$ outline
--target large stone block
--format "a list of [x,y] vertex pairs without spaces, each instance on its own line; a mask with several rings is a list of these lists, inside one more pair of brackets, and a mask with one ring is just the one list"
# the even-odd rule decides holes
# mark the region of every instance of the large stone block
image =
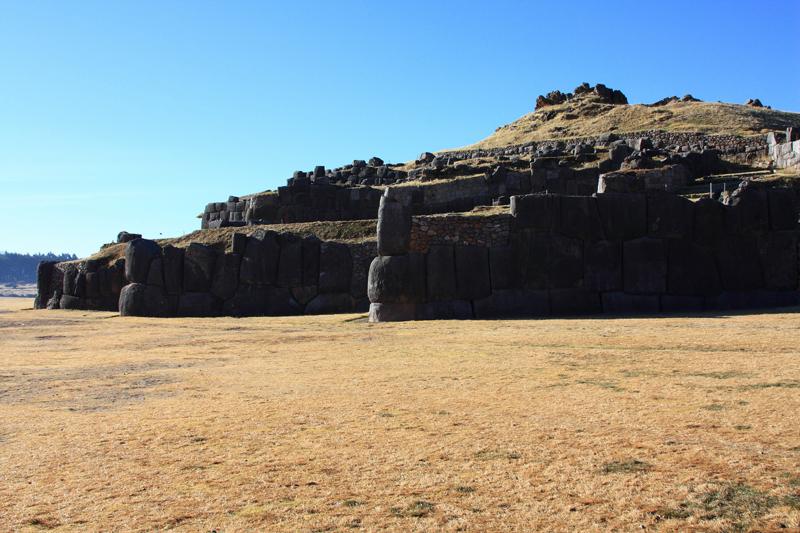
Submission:
[[81,309],[84,307],[82,299],[78,297],[66,294],[62,294],[60,298],[59,305],[59,309],[72,310]]
[[460,320],[473,318],[473,311],[471,302],[463,300],[452,300],[448,301],[429,302],[417,305],[416,316],[416,320],[449,320],[456,319]]
[[369,322],[375,323],[378,322],[404,321],[415,320],[417,304],[409,303],[380,303],[374,302],[370,304],[369,313]]
[[524,263],[527,270],[525,274],[525,287],[534,290],[540,290],[552,288],[577,288],[583,285],[584,270],[582,241],[555,234],[544,234],[536,232],[530,232],[525,240],[525,248],[522,257],[526,258]]
[[303,283],[303,251],[301,238],[288,233],[283,233],[279,235],[280,252],[276,283],[278,286],[287,287],[301,286]]
[[425,301],[426,297],[425,263],[424,256],[417,254],[409,254],[398,256],[380,256],[375,258],[370,265],[368,284],[368,296],[371,303],[420,303]]
[[208,246],[197,243],[192,243],[184,250],[183,273],[183,286],[184,292],[208,292],[211,286],[214,270],[216,257],[216,253],[214,249]]
[[578,288],[583,286],[584,273],[583,244],[581,240],[564,237],[557,235],[553,235],[549,240],[548,275],[548,288]]
[[719,269],[723,289],[730,291],[739,291],[759,289],[764,287],[763,279],[759,257],[759,253],[756,238],[747,236],[728,236],[717,243],[714,250],[717,265]]
[[623,246],[623,285],[625,293],[636,294],[657,294],[666,292],[667,261],[664,243],[661,239],[644,238],[625,242]]
[[351,254],[349,248],[345,244],[333,242],[323,242],[320,247],[320,270],[318,287],[320,293],[335,293],[348,292],[350,287],[353,267]]
[[305,314],[311,315],[328,314],[349,313],[354,312],[355,304],[353,297],[348,293],[328,293],[324,294],[319,294],[308,303],[305,308]]
[[514,218],[515,225],[519,228],[523,228],[544,231],[552,231],[557,227],[560,216],[560,207],[559,196],[548,194],[534,194],[530,195],[511,196],[511,213]]
[[456,289],[459,300],[474,300],[488,296],[491,291],[488,248],[480,246],[458,245],[455,248],[456,282]]
[[430,301],[444,301],[456,299],[455,251],[452,245],[433,245],[429,247],[426,257],[426,266],[427,298]]
[[618,291],[622,289],[622,246],[620,242],[605,241],[587,242],[584,251],[584,285],[586,289],[594,291]]
[[667,290],[670,294],[678,296],[708,296],[718,293],[721,288],[719,275],[713,253],[707,248],[684,239],[669,239],[667,243],[668,271],[667,284]]
[[121,316],[131,316],[160,317],[167,316],[169,312],[169,303],[163,288],[136,283],[131,283],[122,288],[119,299],[119,312]]
[[256,285],[264,285],[273,284],[276,278],[280,251],[276,233],[271,231],[258,231],[248,238],[244,256],[242,257],[240,271],[240,281],[245,284]]
[[291,316],[303,314],[303,309],[296,301],[288,288],[276,287],[267,289],[267,304],[265,310],[265,314],[269,316]]
[[214,275],[211,288],[211,293],[218,298],[222,300],[226,300],[233,297],[236,292],[239,282],[239,275],[241,256],[235,253],[227,253],[223,255],[220,255],[216,261]]
[[125,255],[125,272],[127,280],[132,283],[146,283],[151,261],[161,255],[161,247],[154,241],[146,239],[135,239],[127,243]]
[[474,301],[474,313],[476,319],[526,317],[538,317],[550,315],[550,307],[548,290],[540,291],[520,289],[510,289],[508,290],[494,290],[488,297]]
[[694,222],[694,203],[684,197],[668,193],[652,193],[647,195],[647,215],[648,233],[651,237],[666,238],[683,238],[688,239],[692,238],[692,234]]
[[660,296],[660,300],[661,311],[665,313],[676,313],[697,312],[705,309],[705,297],[701,296],[683,296],[677,295],[665,294]]
[[207,292],[185,292],[179,296],[177,312],[178,316],[193,317],[208,317],[220,315],[221,301],[212,294]]
[[773,232],[760,236],[758,243],[762,269],[766,288],[777,290],[795,290],[798,286],[798,233],[794,231],[782,231],[780,232]]
[[602,312],[602,307],[599,293],[592,291],[588,291],[584,289],[554,289],[549,292],[549,297],[551,314],[556,315],[572,315],[597,314]]
[[501,246],[499,247],[493,247],[489,249],[489,256],[491,279],[491,287],[493,291],[521,287],[522,276],[517,251],[513,246]]
[[162,253],[164,286],[168,294],[176,295],[182,292],[183,288],[183,270],[184,250],[171,245],[168,245],[163,248]]
[[409,251],[411,228],[411,211],[400,202],[386,196],[381,196],[378,212],[377,232],[378,250],[379,255],[402,255]]
[[770,228],[775,231],[782,230],[791,230],[796,229],[798,220],[798,212],[794,192],[789,189],[780,189],[777,188],[769,190],[768,196],[769,202],[769,210]]
[[164,276],[163,261],[162,257],[155,257],[151,263],[146,282],[148,285],[152,285],[160,287],[164,287]]
[[568,237],[590,241],[596,241],[605,239],[603,226],[598,210],[596,198],[591,196],[561,196],[560,201],[560,215],[559,232]]
[[738,196],[734,198],[733,202],[725,211],[727,233],[761,234],[769,229],[769,208],[767,191],[759,188],[748,187]]
[[34,308],[39,309],[43,309],[47,307],[47,303],[51,295],[50,285],[56,262],[52,261],[41,261],[37,266],[37,296],[34,304]]
[[645,236],[647,231],[647,202],[644,194],[603,194],[598,196],[596,200],[605,236],[609,240],[630,240]]
[[240,284],[233,296],[224,302],[223,307],[223,314],[233,316],[260,316],[266,314],[268,295],[268,291],[266,287],[249,284]]
[[320,239],[314,236],[309,236],[302,239],[302,260],[303,262],[302,271],[303,286],[317,286],[319,279],[320,249]]
[[613,314],[651,314],[660,312],[659,295],[629,294],[622,292],[608,292],[602,294],[602,305],[604,313]]
[[708,198],[703,198],[694,203],[694,217],[693,236],[696,242],[706,245],[712,245],[722,238],[725,233],[725,207],[715,200]]

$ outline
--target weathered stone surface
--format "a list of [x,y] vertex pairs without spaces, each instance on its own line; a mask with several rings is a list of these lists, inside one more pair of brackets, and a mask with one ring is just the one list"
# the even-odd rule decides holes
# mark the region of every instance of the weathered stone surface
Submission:
[[349,313],[354,312],[355,303],[353,297],[347,293],[329,293],[325,294],[320,294],[310,301],[305,308],[305,314],[311,315],[326,314]]
[[416,316],[416,310],[417,304],[409,303],[380,303],[374,302],[370,304],[369,313],[369,322],[379,322],[406,321],[415,320]]
[[37,266],[37,295],[34,304],[34,309],[42,309],[46,308],[49,299],[51,295],[50,290],[51,281],[56,262],[52,261],[42,261]]
[[151,261],[161,255],[161,247],[154,241],[146,239],[135,239],[127,243],[125,255],[125,272],[127,280],[132,283],[146,283]]
[[303,263],[302,270],[302,284],[305,286],[316,286],[319,280],[320,240],[314,236],[309,236],[302,239],[302,259]]
[[758,189],[751,186],[743,190],[741,194],[734,197],[731,204],[725,211],[727,233],[763,233],[769,229],[769,208],[767,191],[763,189]]
[[419,254],[408,254],[399,256],[380,256],[375,258],[370,265],[368,287],[368,296],[371,303],[420,303],[426,300],[425,264],[424,257]]
[[769,210],[770,228],[775,231],[784,230],[792,230],[797,228],[798,214],[795,198],[793,191],[789,189],[770,189],[768,194]]
[[473,300],[486,297],[491,291],[488,252],[487,247],[458,245],[455,248],[456,282],[456,288],[458,299],[467,300]]
[[267,289],[267,302],[265,314],[269,316],[291,316],[303,314],[303,309],[296,301],[288,288],[282,288],[276,287]]
[[211,288],[211,293],[218,298],[222,300],[226,300],[233,297],[236,292],[239,282],[239,273],[241,258],[240,254],[232,253],[227,253],[219,256],[215,264],[214,275]]
[[62,294],[75,296],[75,287],[78,274],[77,265],[73,264],[65,265],[63,267]]
[[303,284],[303,266],[302,243],[301,239],[291,234],[285,233],[279,235],[280,255],[276,283],[278,286],[287,287],[299,286]]
[[82,298],[86,298],[86,273],[82,271],[79,271],[75,279],[75,296]]
[[271,231],[258,231],[248,238],[244,256],[242,257],[240,271],[240,281],[245,284],[256,285],[274,284],[276,278],[280,251],[276,233]]
[[710,250],[690,241],[679,239],[669,239],[667,243],[668,265],[667,289],[670,294],[680,296],[706,296],[716,294],[720,291],[721,285],[714,257]]
[[559,232],[568,237],[593,241],[604,239],[604,232],[597,205],[597,199],[590,196],[562,196],[560,203],[560,215]]
[[[87,299],[99,299],[101,295],[100,294],[100,275],[96,272],[87,272],[85,275],[85,290]],[[151,268],[152,271],[152,265]]]
[[647,314],[658,313],[660,309],[659,295],[628,294],[623,292],[607,292],[602,294],[602,305],[604,313],[615,314]]
[[624,292],[632,294],[656,294],[665,292],[667,271],[666,252],[664,243],[661,239],[643,238],[625,242],[623,246],[623,280]]
[[648,234],[653,237],[666,238],[680,238],[691,239],[694,221],[694,204],[690,200],[674,194],[664,193],[652,193],[647,195],[647,216]]
[[447,320],[458,319],[460,320],[473,318],[472,304],[468,301],[460,300],[453,300],[449,301],[430,302],[417,305],[416,316],[416,320]]
[[82,309],[82,300],[78,297],[66,294],[62,294],[59,303],[59,308],[62,309],[69,310]]
[[185,292],[206,292],[210,289],[213,276],[216,257],[216,253],[214,249],[202,244],[196,243],[191,243],[184,251],[183,287]]
[[231,238],[231,251],[242,256],[245,254],[247,245],[248,237],[246,234],[240,233],[234,233]]
[[693,235],[695,240],[702,244],[711,245],[719,240],[725,234],[725,209],[723,205],[713,199],[707,198],[702,198],[694,204],[694,218]]
[[474,301],[474,313],[476,319],[523,317],[538,317],[550,315],[549,292],[519,289],[510,289],[508,290],[495,290],[487,297]]
[[798,286],[798,233],[794,231],[770,232],[760,237],[758,243],[762,269],[766,288],[776,290],[795,290]]
[[726,291],[714,297],[707,298],[705,304],[707,309],[727,310],[734,309],[752,309],[771,308],[798,305],[798,291],[792,291],[746,290],[748,291]]
[[316,297],[318,293],[318,288],[315,284],[311,286],[307,286],[295,287],[291,288],[291,293],[293,297],[298,303],[299,305],[304,306]]
[[225,315],[238,316],[259,316],[265,314],[267,307],[268,292],[266,287],[249,284],[240,284],[235,292],[234,296],[225,301],[223,305],[223,312]]
[[759,289],[764,287],[764,283],[759,258],[759,252],[756,239],[752,237],[742,236],[729,236],[716,243],[714,251],[719,270],[723,289],[730,291],[737,291]]
[[142,238],[141,234],[130,233],[126,231],[120,231],[117,236],[117,243],[126,243],[138,239]]
[[491,287],[493,291],[498,290],[514,288],[520,286],[522,277],[518,259],[518,255],[512,246],[497,246],[489,249],[489,256],[491,280]]
[[620,242],[604,241],[586,243],[584,251],[584,284],[586,289],[594,291],[618,291],[622,289],[622,246]]
[[532,195],[514,196],[511,197],[511,213],[514,218],[515,224],[518,228],[526,228],[544,231],[552,231],[557,227],[560,216],[560,205],[559,196],[550,194],[530,194]]
[[380,200],[377,228],[378,251],[379,255],[401,255],[408,252],[411,232],[411,211],[400,202],[384,195]]
[[221,304],[220,300],[210,293],[206,292],[185,292],[179,296],[177,313],[179,316],[192,317],[204,317],[217,316],[220,312]]
[[599,294],[595,292],[582,289],[555,289],[549,291],[550,307],[551,314],[556,315],[571,315],[596,314],[602,312],[602,308]]
[[335,293],[348,292],[350,287],[350,282],[352,275],[352,258],[349,249],[345,244],[333,242],[323,242],[320,247],[320,271],[318,287],[320,293]]
[[163,271],[164,279],[164,286],[168,294],[176,295],[182,292],[183,288],[183,265],[184,253],[183,249],[170,245],[166,245],[162,250]]
[[573,239],[555,234],[543,234],[536,232],[531,232],[526,240],[527,248],[525,256],[527,270],[525,278],[526,288],[537,290],[552,288],[576,288],[582,286],[584,277],[583,246],[580,240]]
[[645,236],[647,232],[646,199],[643,194],[604,194],[598,196],[596,200],[605,236],[609,240],[630,240]]
[[705,298],[701,296],[684,296],[664,294],[662,295],[660,304],[662,312],[667,313],[692,312],[701,311],[705,309]]
[[157,317],[167,316],[169,305],[165,294],[163,288],[136,283],[131,283],[122,288],[119,300],[119,312],[121,316],[134,316]]
[[430,246],[426,258],[426,265],[427,297],[429,301],[444,301],[456,299],[455,255],[453,245],[434,245]]
[[150,265],[146,282],[146,284],[160,287],[164,287],[164,280],[163,261],[162,257],[157,257],[153,259]]

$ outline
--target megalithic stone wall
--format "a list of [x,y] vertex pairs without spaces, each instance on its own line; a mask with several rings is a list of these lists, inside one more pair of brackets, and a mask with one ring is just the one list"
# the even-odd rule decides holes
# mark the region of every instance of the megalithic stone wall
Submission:
[[323,241],[313,236],[301,237],[294,234],[259,230],[251,235],[233,234],[229,251],[223,252],[200,243],[192,243],[185,248],[159,244],[153,240],[135,239],[127,244],[125,257],[104,265],[92,260],[41,264],[39,270],[37,307],[55,309],[119,310],[122,316],[242,316],[318,314],[366,311],[368,307],[366,289],[369,263],[376,253],[376,241],[358,242]]
[[[798,305],[798,216],[794,193],[787,189],[749,189],[737,198],[736,205],[726,205],[707,198],[696,202],[668,193],[573,196],[538,194],[512,197],[510,229],[507,242],[493,242],[490,247],[453,241],[429,245],[423,252],[380,256],[371,263],[369,283],[370,321],[440,318],[481,318],[594,314],[599,313],[649,313],[772,307]],[[463,216],[464,224],[474,224],[476,217]],[[450,223],[457,228],[459,224],[451,214]]]

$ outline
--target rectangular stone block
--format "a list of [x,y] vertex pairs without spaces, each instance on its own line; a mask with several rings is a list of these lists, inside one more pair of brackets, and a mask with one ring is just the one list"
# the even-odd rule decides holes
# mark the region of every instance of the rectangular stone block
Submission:
[[606,241],[586,242],[584,252],[584,279],[585,289],[604,292],[611,291],[618,291],[622,289],[622,245],[618,242]]
[[580,289],[555,289],[549,291],[550,309],[552,315],[574,315],[597,314],[602,312],[602,308],[600,296],[597,292]]
[[490,294],[490,275],[488,253],[488,249],[482,246],[458,245],[455,249],[456,279],[457,294],[461,300],[473,300],[482,298]]
[[456,298],[457,290],[456,284],[455,253],[452,245],[431,245],[426,256],[427,284],[427,294],[430,301],[452,300]]
[[665,246],[661,239],[644,238],[625,242],[623,246],[623,285],[625,293],[634,294],[657,294],[666,292],[666,283],[667,267]]
[[604,313],[615,314],[653,314],[660,312],[660,303],[658,295],[629,294],[622,292],[608,292],[602,294],[602,305]]

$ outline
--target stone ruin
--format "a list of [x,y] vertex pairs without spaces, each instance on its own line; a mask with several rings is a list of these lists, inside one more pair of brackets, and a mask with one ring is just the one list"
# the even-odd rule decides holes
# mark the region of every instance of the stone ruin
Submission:
[[[39,265],[37,308],[118,310],[123,315],[149,316],[290,315],[368,311],[372,321],[442,318],[480,318],[590,314],[678,312],[784,306],[798,304],[798,190],[779,182],[756,183],[746,175],[716,179],[712,175],[763,171],[777,165],[792,168],[800,157],[800,140],[794,128],[789,131],[746,137],[683,132],[610,133],[584,138],[532,142],[503,148],[424,152],[413,162],[395,166],[375,157],[338,168],[295,172],[282,188],[207,204],[200,217],[202,230],[237,227],[222,240],[173,245],[124,232],[117,239],[124,252],[102,258]],[[334,226],[352,221],[376,219],[373,238],[320,238],[306,231],[277,229],[273,225],[316,221]],[[542,96],[544,107],[585,93],[614,105],[627,102],[623,94],[604,86],[580,86],[572,94]]]

